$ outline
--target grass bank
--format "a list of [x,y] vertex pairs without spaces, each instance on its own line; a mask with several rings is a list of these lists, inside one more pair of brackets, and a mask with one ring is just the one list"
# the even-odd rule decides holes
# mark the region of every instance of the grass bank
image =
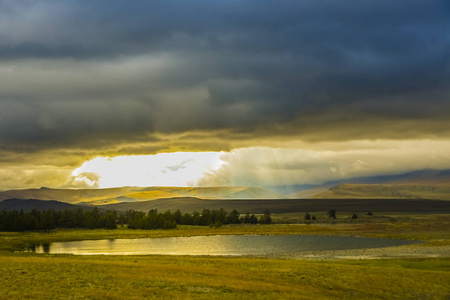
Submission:
[[450,259],[417,259],[358,261],[311,261],[253,258],[226,258],[169,256],[143,256],[131,257],[109,256],[51,256],[13,255],[15,256],[0,256],[0,299],[22,299],[26,298],[47,299],[137,299],[327,299],[446,299],[450,293]]

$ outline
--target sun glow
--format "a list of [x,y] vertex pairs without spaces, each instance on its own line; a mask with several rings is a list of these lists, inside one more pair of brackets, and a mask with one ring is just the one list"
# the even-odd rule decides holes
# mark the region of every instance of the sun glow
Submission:
[[223,163],[220,159],[222,152],[178,152],[174,153],[161,153],[154,155],[120,156],[114,157],[98,157],[86,162],[80,167],[74,170],[72,174],[74,181],[88,185],[103,188],[126,186],[177,186],[182,187],[191,186],[195,186],[197,180],[207,173],[218,169]]

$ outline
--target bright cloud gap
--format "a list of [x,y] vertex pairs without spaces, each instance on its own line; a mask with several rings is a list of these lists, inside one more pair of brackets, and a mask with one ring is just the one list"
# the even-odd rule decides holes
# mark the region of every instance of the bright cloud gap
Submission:
[[377,141],[373,142],[363,141],[342,145],[340,150],[331,151],[315,149],[252,147],[235,149],[229,152],[187,152],[161,153],[154,155],[121,156],[113,157],[97,157],[87,162],[72,172],[71,187],[82,187],[105,188],[127,186],[175,186],[179,187],[200,186],[255,186],[264,187],[303,184],[319,184],[329,181],[361,177],[395,174],[425,169],[450,169],[450,142],[444,141],[423,140],[419,141]]
[[182,187],[195,186],[197,180],[209,172],[219,168],[223,162],[219,158],[222,152],[177,152],[173,153],[161,153],[154,155],[141,155],[109,157],[98,157],[86,162],[80,167],[74,170],[72,174],[74,181],[78,185],[84,184],[93,187],[106,188],[126,186],[137,186],[141,187],[152,186],[177,186]]

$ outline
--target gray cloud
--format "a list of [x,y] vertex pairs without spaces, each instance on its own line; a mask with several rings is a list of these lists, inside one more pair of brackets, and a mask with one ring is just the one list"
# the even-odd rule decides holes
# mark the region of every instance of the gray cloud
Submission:
[[[450,138],[447,119],[450,115],[450,8],[447,1],[380,1],[372,2],[350,1],[345,3],[333,1],[165,1],[144,2],[114,1],[0,1],[0,150],[29,152],[63,148],[76,149],[96,148],[135,149],[171,150],[174,146],[154,137],[158,134],[178,134],[191,131],[218,132],[231,139],[240,139],[240,133],[263,138],[287,136],[310,141],[394,138]],[[179,139],[179,147],[189,146]]]
[[450,168],[449,152],[450,145],[448,141],[379,141],[375,142],[356,142],[356,144],[339,143],[335,148],[344,147],[350,147],[350,149],[330,150],[325,151],[282,148],[253,147],[238,149],[224,153],[221,157],[224,163],[217,169],[205,174],[197,183],[201,186],[264,186],[302,184],[317,184],[329,181],[385,174],[399,174],[405,172],[430,168]]

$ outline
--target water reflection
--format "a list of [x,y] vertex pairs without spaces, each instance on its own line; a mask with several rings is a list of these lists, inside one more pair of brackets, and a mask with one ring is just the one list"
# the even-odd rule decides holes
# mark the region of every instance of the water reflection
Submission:
[[28,246],[27,250],[29,250],[26,252],[43,253],[50,253],[50,244],[48,243],[42,243],[44,244],[39,244],[37,245],[33,244],[29,246]]
[[171,255],[224,255],[228,256],[245,255],[261,255],[295,253],[304,251],[335,250],[369,248],[396,246],[414,243],[414,241],[383,239],[336,236],[300,236],[296,235],[278,236],[234,235],[221,235],[216,236],[173,237],[163,238],[121,239],[74,241],[75,242],[62,242],[49,244],[35,245],[28,248],[28,252],[59,254],[92,255],[98,254],[111,255],[148,255],[152,254]]

